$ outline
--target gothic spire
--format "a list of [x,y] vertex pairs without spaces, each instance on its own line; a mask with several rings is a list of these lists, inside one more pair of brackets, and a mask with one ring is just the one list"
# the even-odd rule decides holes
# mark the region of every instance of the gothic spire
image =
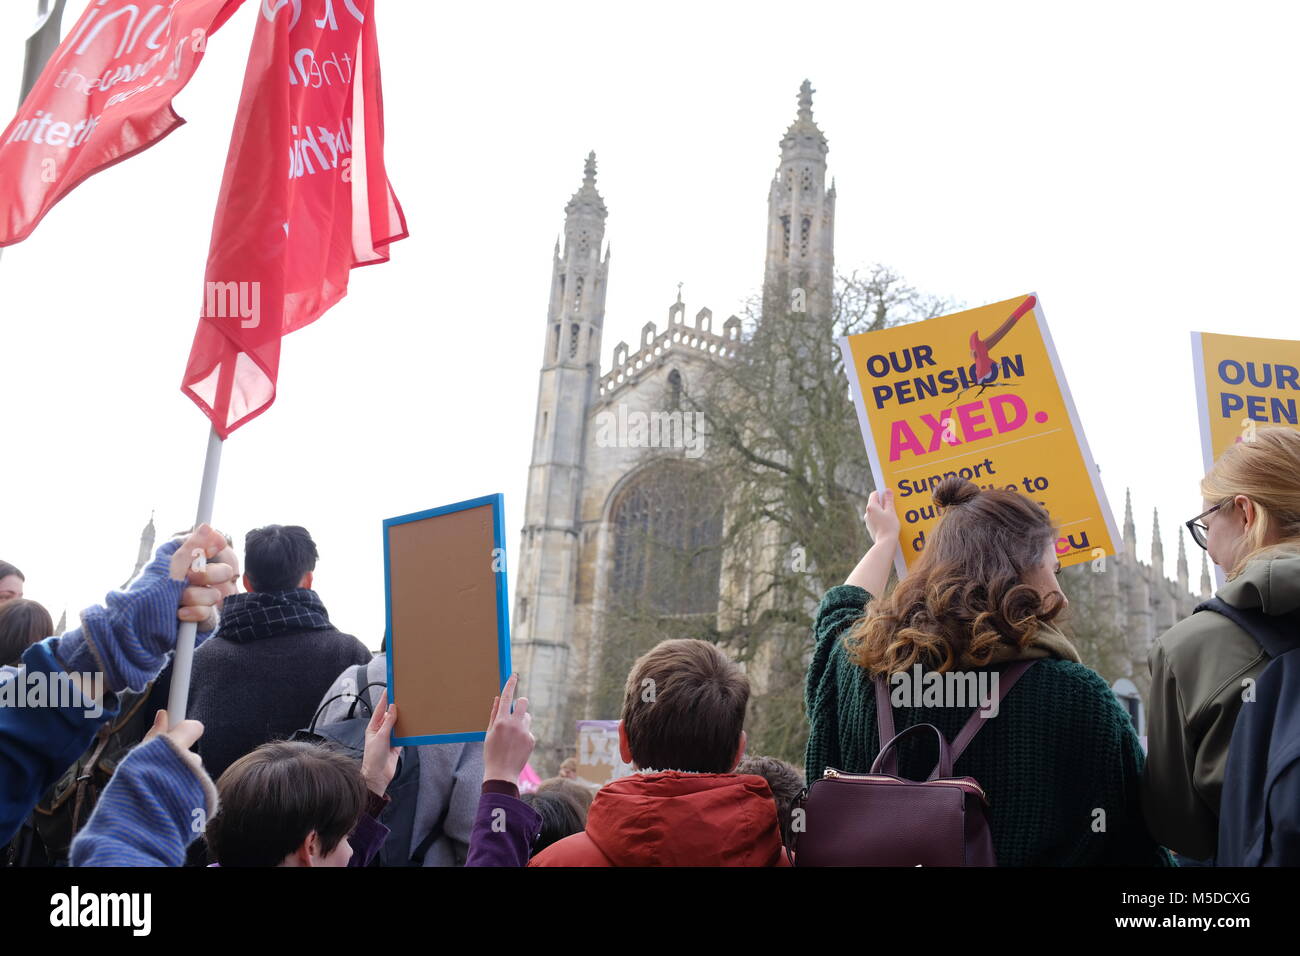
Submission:
[[806,145],[814,145],[820,148],[820,152],[823,156],[827,150],[826,139],[814,120],[812,112],[812,95],[815,91],[806,78],[801,85],[798,100],[798,110],[796,118],[787,131],[782,143],[784,153],[798,145],[801,138],[806,137],[810,140]]
[[1131,489],[1126,489],[1125,510],[1125,516],[1123,530],[1123,538],[1126,550],[1136,558],[1135,550],[1136,546],[1136,532],[1132,508]]
[[801,85],[800,89],[799,104],[799,119],[810,122],[812,121],[812,94],[814,91],[809,80],[805,79]]
[[1164,578],[1164,562],[1163,547],[1159,523],[1158,508],[1153,508],[1153,524],[1151,557],[1153,572],[1160,577]]
[[1189,592],[1189,569],[1187,561],[1183,529],[1180,525],[1178,539],[1177,576],[1180,598]]
[[[833,248],[835,191],[826,189],[828,142],[812,116],[812,84],[806,79],[799,89],[797,114],[780,141],[780,160],[768,192],[767,246],[763,290],[763,314],[770,317],[802,314],[829,322],[833,284]],[[796,298],[794,290],[803,290]]]
[[608,213],[602,198],[596,188],[596,154],[592,150],[586,158],[584,166],[584,176],[582,185],[574,194],[566,207],[566,215],[570,217],[583,213],[596,214],[602,221]]
[[1202,562],[1200,586],[1201,597],[1207,599],[1212,596],[1212,588],[1211,579],[1208,566],[1207,552],[1202,551]]
[[142,531],[139,546],[136,565],[127,581],[122,585],[122,589],[126,588],[152,558],[156,534],[154,522],[154,512],[152,512],[148,523]]

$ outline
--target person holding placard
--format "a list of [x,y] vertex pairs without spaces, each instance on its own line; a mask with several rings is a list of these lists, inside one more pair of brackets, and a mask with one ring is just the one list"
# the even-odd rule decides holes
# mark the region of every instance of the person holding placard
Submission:
[[[1218,850],[1220,803],[1233,733],[1245,699],[1253,699],[1254,683],[1271,659],[1259,642],[1225,614],[1200,612],[1176,624],[1156,641],[1150,652],[1151,704],[1148,716],[1148,756],[1142,783],[1143,802],[1154,834],[1164,845],[1193,860],[1211,860]],[[1285,428],[1264,428],[1224,450],[1200,483],[1204,511],[1186,523],[1194,539],[1228,576],[1216,597],[1238,613],[1274,622],[1294,634],[1300,607],[1300,432]]]
[[[891,593],[885,589],[901,526],[888,492],[870,494],[865,520],[874,543],[843,585],[831,588],[822,599],[814,624],[815,645],[805,688],[810,726],[805,765],[809,786],[829,770],[852,775],[869,773],[881,749],[875,676],[887,679],[895,733],[928,723],[953,742],[974,713],[989,718],[965,749],[954,754],[953,773],[976,780],[987,795],[993,849],[998,866],[1099,865],[1168,866],[1173,862],[1151,837],[1141,816],[1138,789],[1144,755],[1131,722],[1103,677],[1081,663],[1077,650],[1053,622],[1068,603],[1058,584],[1057,530],[1045,508],[1028,496],[1001,488],[985,490],[958,476],[940,480],[933,492],[941,513],[923,552]],[[899,746],[898,776],[922,781],[935,765],[933,744],[927,751],[910,739]],[[1033,662],[1000,700],[999,667]]]

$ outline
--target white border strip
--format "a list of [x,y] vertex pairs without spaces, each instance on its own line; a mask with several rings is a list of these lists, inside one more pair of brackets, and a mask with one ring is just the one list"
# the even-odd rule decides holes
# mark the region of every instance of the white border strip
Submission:
[[[885,490],[883,473],[865,409],[865,397],[861,388],[853,358],[851,345],[847,336],[843,336],[836,339],[841,351],[844,364],[849,381],[862,435],[871,467],[873,480],[877,491]],[[902,536],[901,529],[895,557],[895,569],[900,581],[906,576],[907,568],[902,548]]]
[[1191,335],[1193,365],[1204,468],[1208,472],[1214,461],[1209,415],[1209,399],[1205,372],[1202,333],[1193,331]]
[[1057,381],[1058,387],[1074,430],[1074,434],[1087,471],[1116,555],[1123,553],[1124,546],[1095,463],[1072,397],[1072,393],[1060,362],[1042,307],[1042,299],[1035,293],[1030,293],[1035,295],[1034,315]]
[[[1214,459],[1209,413],[1209,399],[1207,383],[1205,375],[1204,348],[1202,333],[1193,331],[1191,337],[1193,366],[1204,467],[1207,473],[1213,467]],[[1226,584],[1226,575],[1223,569],[1211,561],[1216,583],[1215,593]]]

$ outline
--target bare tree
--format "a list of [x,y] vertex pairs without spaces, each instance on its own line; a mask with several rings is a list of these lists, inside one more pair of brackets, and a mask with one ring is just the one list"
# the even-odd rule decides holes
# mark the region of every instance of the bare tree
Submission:
[[[952,302],[921,294],[889,268],[879,265],[837,279],[828,316],[802,312],[802,290],[765,299],[784,303],[777,314],[761,315],[762,296],[755,296],[744,311],[745,329],[736,360],[715,362],[677,397],[683,411],[702,414],[707,426],[708,452],[695,467],[689,488],[675,475],[671,494],[696,499],[706,495],[719,519],[718,533],[691,546],[667,540],[641,594],[612,602],[605,618],[597,698],[611,710],[622,697],[621,679],[634,657],[666,636],[690,636],[716,641],[749,667],[755,690],[748,727],[753,749],[799,763],[806,738],[803,689],[811,623],[818,599],[828,587],[842,581],[869,543],[860,517],[873,484],[836,337],[931,317],[955,308]],[[679,600],[673,613],[649,597],[684,587],[692,569],[718,575],[717,613],[689,613]]]

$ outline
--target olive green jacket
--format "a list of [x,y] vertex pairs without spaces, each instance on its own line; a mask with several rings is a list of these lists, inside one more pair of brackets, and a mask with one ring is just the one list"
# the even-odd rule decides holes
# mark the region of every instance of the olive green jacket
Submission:
[[[1151,694],[1148,721],[1148,752],[1142,784],[1143,811],[1151,832],[1159,842],[1183,855],[1205,861],[1216,854],[1220,800],[1230,740],[1243,699],[1270,659],[1257,642],[1228,619],[1213,612],[1200,612],[1178,623],[1158,639],[1150,651]],[[1236,608],[1261,610],[1270,615],[1290,614],[1300,608],[1300,555],[1292,551],[1252,560],[1239,575],[1218,591],[1217,597]]]

